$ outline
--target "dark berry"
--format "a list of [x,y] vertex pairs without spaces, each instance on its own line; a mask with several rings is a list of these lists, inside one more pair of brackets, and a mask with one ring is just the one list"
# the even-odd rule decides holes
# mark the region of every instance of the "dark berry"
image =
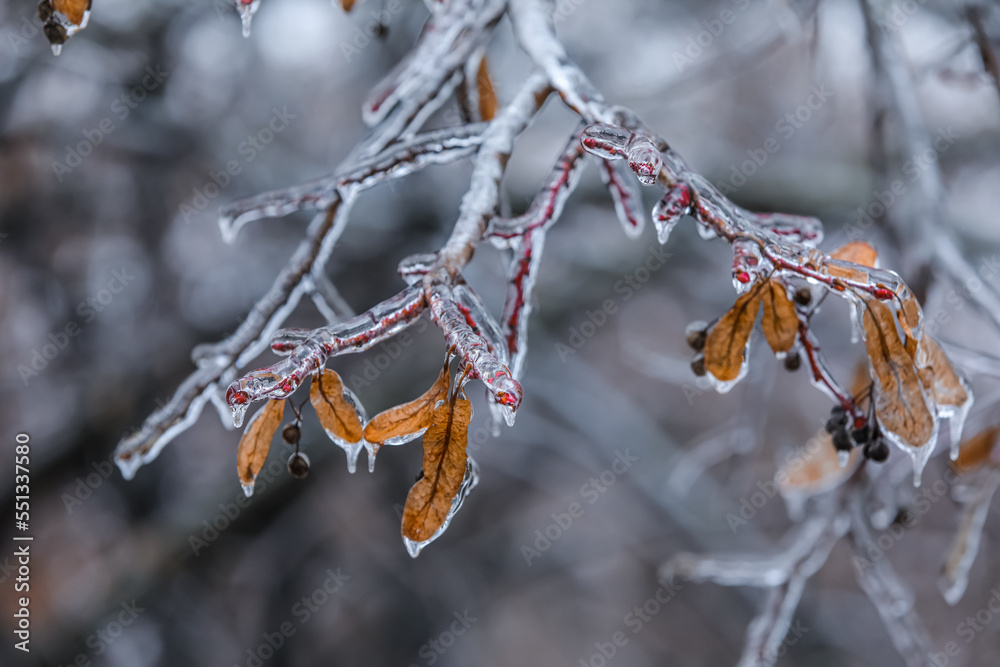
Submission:
[[794,293],[794,299],[796,303],[802,306],[807,306],[811,303],[812,297],[812,293],[810,289],[805,287],[801,287]]
[[801,356],[797,353],[793,353],[785,357],[784,361],[784,365],[785,369],[791,372],[797,371],[801,366]]
[[285,442],[291,445],[295,445],[299,443],[301,433],[300,428],[296,423],[289,423],[282,429],[282,436]]
[[868,443],[870,439],[870,431],[866,428],[859,428],[855,429],[851,432],[851,436],[855,443],[859,445],[864,445]]
[[831,410],[831,415],[825,426],[827,432],[832,434],[846,429],[848,422],[848,417],[843,407],[838,405]]
[[853,448],[854,443],[848,435],[846,431],[841,429],[833,433],[833,444],[838,451],[849,451]]
[[310,467],[310,461],[306,454],[301,452],[294,452],[289,458],[287,463],[290,474],[297,479],[305,478],[308,474]]
[[864,452],[865,456],[873,461],[880,463],[886,461],[890,453],[889,448],[884,439],[880,438],[865,445]]
[[686,330],[686,342],[694,351],[699,352],[703,350],[707,337],[707,325],[703,322],[697,321],[689,324]]

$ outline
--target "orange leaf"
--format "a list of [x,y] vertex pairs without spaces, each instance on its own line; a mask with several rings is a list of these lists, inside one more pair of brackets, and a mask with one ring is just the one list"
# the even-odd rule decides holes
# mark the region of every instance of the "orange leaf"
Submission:
[[822,430],[803,447],[787,456],[786,461],[774,476],[782,494],[786,496],[796,493],[810,495],[821,493],[836,487],[852,474],[861,458],[861,447],[855,447],[851,452],[848,465],[841,468],[837,451],[833,444],[832,435]]
[[354,5],[356,0],[340,0],[342,7],[345,12],[350,12]]
[[752,289],[739,297],[732,308],[724,315],[708,334],[704,349],[706,370],[719,380],[724,382],[733,381],[738,377],[744,361],[745,348],[757,316],[761,300],[761,290],[759,284]]
[[458,495],[465,475],[467,459],[468,429],[472,414],[472,407],[467,397],[461,395],[452,402],[446,401],[434,410],[432,422],[423,437],[423,476],[410,490],[404,507],[401,530],[404,537],[416,542],[423,542],[431,538],[444,523],[451,509],[453,499]]
[[90,9],[92,0],[50,0],[50,4],[53,10],[62,13],[74,25],[79,26],[83,20],[84,13]]
[[481,59],[478,71],[476,85],[477,83],[480,116],[484,122],[492,120],[495,115],[498,105],[496,94],[489,71],[487,59],[485,56]]
[[965,404],[968,398],[968,394],[961,379],[955,371],[947,357],[933,338],[925,334],[920,342],[926,354],[927,360],[927,367],[919,369],[919,376],[924,386],[932,392],[936,403],[940,405],[961,406]]
[[763,306],[762,327],[766,339],[774,352],[787,352],[794,344],[798,329],[799,322],[793,302],[788,298],[785,287],[778,281],[768,280],[762,292],[762,302]]
[[267,458],[273,437],[282,421],[285,403],[283,399],[268,401],[251,419],[247,426],[238,446],[237,464],[239,479],[247,496],[252,495],[255,478],[262,468]]
[[324,369],[319,375],[314,377],[310,390],[310,401],[326,433],[334,442],[351,444],[359,442],[362,438],[362,424],[355,407],[345,399],[343,385],[340,377],[335,371]]
[[417,436],[431,424],[435,408],[439,400],[446,400],[450,386],[450,373],[447,363],[432,386],[419,398],[380,413],[370,420],[364,427],[364,439],[376,446],[387,444],[401,444]]
[[858,241],[853,241],[844,245],[830,253],[831,258],[854,263],[873,268],[875,268],[878,256],[877,251],[870,245],[864,242]]
[[994,426],[983,431],[965,441],[960,446],[958,459],[952,464],[959,473],[966,473],[977,469],[989,460],[1000,434],[1000,427]]
[[875,299],[868,299],[863,317],[863,322],[866,338],[866,348],[876,382],[876,414],[885,428],[898,436],[902,441],[914,446],[920,446],[929,441],[934,429],[934,418],[927,405],[913,360],[906,350],[896,331],[895,318],[887,306]]

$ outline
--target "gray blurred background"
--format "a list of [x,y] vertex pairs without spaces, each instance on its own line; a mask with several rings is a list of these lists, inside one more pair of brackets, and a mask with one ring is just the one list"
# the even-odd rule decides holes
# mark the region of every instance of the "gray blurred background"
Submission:
[[[302,442],[314,465],[307,480],[294,480],[282,469],[290,448],[274,444],[270,476],[244,508],[235,469],[237,436],[210,410],[129,483],[108,465],[112,449],[191,372],[190,349],[231,333],[287,260],[306,227],[303,216],[252,223],[232,246],[222,243],[214,215],[226,201],[328,174],[365,134],[359,111],[367,91],[408,51],[428,13],[422,2],[406,0],[383,37],[352,50],[380,2],[362,0],[349,15],[326,0],[264,0],[247,40],[234,10],[221,0],[95,0],[90,25],[53,58],[29,0],[0,5],[0,455],[8,472],[17,431],[32,437],[32,654],[15,653],[7,626],[15,605],[10,571],[3,570],[1,664],[145,666],[491,665],[603,665],[600,650],[620,630],[628,637],[608,665],[734,665],[762,594],[689,582],[645,621],[632,612],[658,593],[658,565],[679,551],[768,552],[791,526],[780,497],[772,499],[735,536],[725,517],[772,475],[780,458],[819,429],[831,406],[802,373],[790,374],[758,348],[748,378],[728,395],[716,395],[690,373],[683,331],[689,321],[717,318],[733,301],[728,246],[700,240],[688,220],[665,246],[670,260],[629,295],[616,286],[658,248],[652,228],[637,243],[626,240],[595,170],[589,173],[546,243],[517,425],[492,438],[479,389],[472,447],[483,477],[446,534],[413,561],[401,545],[398,511],[421,465],[419,444],[382,451],[375,473],[347,474],[342,455],[308,419]],[[828,249],[847,240],[843,230],[875,193],[869,59],[860,12],[854,2],[574,0],[557,28],[568,50],[610,101],[631,107],[706,177],[721,187],[770,136],[780,147],[730,195],[748,208],[818,215],[826,224]],[[949,196],[944,210],[972,258],[991,258],[1000,243],[1000,96],[983,68],[958,3],[919,2],[892,34],[904,47],[927,126],[960,136],[939,158]],[[365,193],[329,266],[330,277],[357,312],[398,291],[397,262],[407,254],[439,248],[454,222],[470,168],[462,161]],[[957,520],[957,504],[944,497],[887,557],[912,587],[935,647],[961,642],[955,665],[994,665],[1000,657],[1000,615],[966,646],[955,629],[1000,587],[998,521],[991,521],[964,601],[947,607],[934,584]],[[841,544],[808,588],[797,615],[804,632],[779,665],[901,665],[874,608],[856,586],[849,550]],[[553,99],[518,144],[505,183],[513,211],[523,211],[551,167],[576,120]],[[430,326],[375,382],[358,390],[369,414],[418,395],[435,378],[444,348]],[[938,336],[981,350],[997,350],[997,331],[946,297],[954,287],[943,282],[929,294],[928,313],[948,312]],[[831,303],[821,316],[821,341],[836,374],[847,379],[864,351],[851,343],[846,306]],[[530,67],[503,21],[488,55],[501,101],[507,99]],[[699,476],[670,480],[685,450],[715,437],[740,440],[744,452]],[[503,303],[502,256],[484,247],[467,275],[496,313]],[[583,346],[562,359],[555,349],[610,298],[618,308]],[[37,375],[18,370],[72,322],[79,329]],[[277,111],[291,119],[260,152],[246,145]],[[626,453],[637,461],[596,494],[584,488]],[[875,226],[863,232],[891,268],[902,251]],[[781,121],[805,104],[815,86],[831,93],[798,127]],[[211,198],[209,175],[233,159],[242,171]],[[378,350],[330,364],[346,377],[363,372]],[[319,327],[321,317],[304,302],[290,324]],[[550,528],[574,501],[585,509],[565,531]],[[559,536],[535,558],[524,556],[546,530]],[[0,476],[3,506],[13,502],[13,473]],[[1000,10],[986,8],[985,28],[1000,37]],[[995,380],[976,376],[977,397],[996,392]],[[295,631],[271,651],[266,640],[284,627]],[[939,479],[945,464],[937,458],[924,476]],[[979,410],[969,426],[996,418]],[[67,153],[89,143],[79,161]],[[456,117],[447,106],[437,124]],[[715,24],[725,9],[733,22]]]

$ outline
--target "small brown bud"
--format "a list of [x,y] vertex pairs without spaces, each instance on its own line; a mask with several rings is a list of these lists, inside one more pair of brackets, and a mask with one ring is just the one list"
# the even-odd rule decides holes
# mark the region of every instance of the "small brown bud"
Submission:
[[707,324],[702,321],[696,321],[689,324],[686,330],[686,340],[688,345],[696,352],[701,352],[704,348],[707,337]]

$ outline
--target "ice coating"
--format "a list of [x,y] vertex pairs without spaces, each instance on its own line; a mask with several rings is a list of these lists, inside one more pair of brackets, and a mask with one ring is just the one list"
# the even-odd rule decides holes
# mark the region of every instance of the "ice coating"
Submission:
[[401,260],[397,270],[399,274],[408,285],[413,285],[422,280],[425,275],[433,269],[438,257],[437,253],[421,253],[408,256]]
[[732,271],[734,287],[738,294],[743,294],[750,290],[758,281],[767,277],[773,268],[770,262],[764,258],[759,243],[751,239],[741,237],[733,241],[732,248],[734,257]]
[[[346,455],[347,467],[350,474],[356,473],[357,459],[362,449],[367,449],[368,445],[364,439],[352,443],[338,436],[335,432],[324,429],[328,437],[339,447],[344,450]],[[342,396],[356,411],[362,426],[367,422],[367,415],[358,397],[346,386],[342,386]],[[374,457],[369,449],[369,471],[373,471],[374,463]]]
[[429,307],[432,317],[444,333],[445,339],[449,346],[454,346],[462,361],[470,370],[469,378],[479,378],[485,383],[495,402],[504,408],[504,420],[511,426],[522,397],[522,390],[520,385],[511,375],[509,370],[490,349],[491,345],[485,338],[474,330],[458,302],[453,289],[448,285],[441,283],[433,283],[430,288],[428,297]]
[[434,534],[426,540],[417,542],[403,536],[404,544],[408,553],[412,558],[416,558],[424,548],[443,534],[447,529],[468,495],[477,485],[479,481],[479,466],[470,455],[466,462],[466,469],[461,486],[453,501],[447,516],[442,524]]
[[465,316],[467,324],[488,343],[491,353],[495,355],[500,363],[505,365],[509,364],[508,352],[500,326],[488,311],[477,293],[467,283],[459,283],[454,288],[454,294],[459,308]]
[[601,166],[602,177],[611,194],[617,216],[627,236],[632,239],[637,238],[641,235],[645,224],[646,216],[642,206],[642,198],[637,182],[624,162],[616,161],[604,161]]
[[413,324],[426,307],[421,289],[412,285],[390,299],[380,303],[368,311],[345,322],[312,331],[305,339],[300,332],[278,332],[271,348],[276,352],[289,354],[283,361],[249,373],[233,382],[227,390],[226,401],[232,410],[235,424],[240,426],[249,403],[270,398],[284,398],[294,392],[309,375],[321,369],[329,358],[340,354],[361,352],[394,335]]
[[646,186],[654,185],[657,181],[663,164],[662,156],[653,141],[645,136],[633,135],[628,145],[626,157],[629,167],[635,174],[639,182]]

